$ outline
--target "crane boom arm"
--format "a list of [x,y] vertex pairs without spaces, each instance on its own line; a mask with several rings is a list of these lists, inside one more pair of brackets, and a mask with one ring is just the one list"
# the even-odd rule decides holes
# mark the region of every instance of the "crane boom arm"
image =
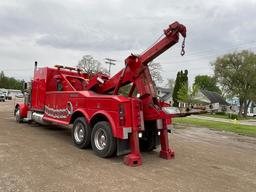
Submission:
[[[154,59],[178,42],[179,38],[179,34],[181,34],[185,39],[186,35],[186,27],[178,22],[173,22],[175,23],[170,24],[168,28],[164,30],[164,37],[157,42],[151,47],[145,51],[145,52],[138,56],[132,54],[125,59],[125,68],[120,71],[110,79],[103,84],[97,91],[97,92],[102,93],[107,93],[107,92],[115,90],[113,94],[117,94],[120,87],[128,83],[135,82],[135,79],[141,78],[138,76],[147,76],[143,78],[145,79],[146,78],[148,82],[146,82],[150,84],[152,83],[152,79],[150,75],[151,74],[148,74],[147,64]],[[145,70],[147,74],[143,73]],[[137,85],[137,90],[139,86],[140,87],[141,86]]]
[[145,65],[149,63],[149,62],[153,60],[164,52],[178,42],[179,38],[179,32],[185,39],[186,35],[186,29],[184,25],[177,23],[179,22],[175,22],[170,25],[169,26],[164,32],[165,37],[163,38],[146,51],[140,56],[141,63]]

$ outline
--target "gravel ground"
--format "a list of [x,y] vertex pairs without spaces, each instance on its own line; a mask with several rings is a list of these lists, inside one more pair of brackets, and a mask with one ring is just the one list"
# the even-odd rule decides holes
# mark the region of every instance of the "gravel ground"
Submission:
[[256,191],[256,138],[241,136],[236,134],[214,131],[204,128],[195,128],[191,127],[184,129],[176,129],[174,134],[169,135],[170,143],[176,151],[176,157],[172,160],[163,160],[158,157],[159,149],[153,152],[142,154],[143,160],[143,165],[139,167],[129,167],[123,164],[122,157],[116,157],[108,159],[103,159],[95,156],[91,149],[85,150],[81,150],[73,146],[71,139],[71,134],[70,129],[58,127],[45,127],[34,124],[20,124],[16,123],[13,117],[13,101],[8,101],[4,103],[0,101],[0,191],[6,192],[13,191],[116,191],[193,191],[198,192],[225,191],[236,192],[247,191],[249,192]]

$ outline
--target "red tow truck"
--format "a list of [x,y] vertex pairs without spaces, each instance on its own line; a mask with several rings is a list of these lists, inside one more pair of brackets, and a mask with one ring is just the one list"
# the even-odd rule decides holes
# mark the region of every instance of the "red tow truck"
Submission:
[[[168,134],[168,127],[171,123],[172,114],[163,109],[168,106],[157,98],[155,87],[147,64],[178,42],[180,33],[185,39],[186,35],[186,30],[185,26],[177,22],[173,22],[164,32],[163,37],[148,49],[138,56],[132,54],[125,59],[125,67],[111,78],[107,74],[98,73],[91,75],[83,73],[80,69],[58,65],[53,68],[46,67],[42,68],[37,68],[37,63],[35,63],[34,77],[29,88],[28,87],[24,103],[16,103],[14,113],[17,122],[29,122],[33,121],[43,125],[56,124],[67,126],[72,125],[72,139],[75,145],[80,148],[87,148],[91,146],[96,155],[104,158],[116,155],[124,155],[124,163],[130,166],[141,165],[142,160],[140,151],[153,151],[156,147],[161,144],[160,157],[166,159],[172,159],[174,156],[174,151],[169,147]],[[120,87],[130,84],[130,90],[128,96],[120,95]],[[184,41],[183,41],[181,54],[184,55]]]

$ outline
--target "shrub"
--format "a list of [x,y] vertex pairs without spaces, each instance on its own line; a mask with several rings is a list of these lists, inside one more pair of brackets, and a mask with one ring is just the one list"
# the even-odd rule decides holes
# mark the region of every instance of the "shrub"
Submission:
[[223,112],[217,112],[214,114],[219,115],[224,115],[222,116],[226,115],[226,113],[222,111]]
[[232,119],[238,119],[239,118],[238,114],[229,114],[229,118]]

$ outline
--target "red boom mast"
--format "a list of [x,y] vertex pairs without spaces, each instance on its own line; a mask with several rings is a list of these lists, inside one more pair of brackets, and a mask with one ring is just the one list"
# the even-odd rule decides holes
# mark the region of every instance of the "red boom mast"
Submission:
[[[103,94],[114,90],[113,94],[116,95],[120,87],[132,82],[132,88],[131,88],[129,96],[131,96],[135,88],[136,87],[142,101],[143,105],[144,119],[149,120],[158,119],[162,117],[160,112],[153,98],[157,97],[156,96],[156,92],[153,83],[152,78],[150,74],[149,69],[147,64],[154,59],[160,55],[179,41],[179,33],[183,36],[185,40],[186,34],[186,27],[178,22],[173,22],[175,23],[170,24],[168,28],[164,30],[164,37],[157,42],[151,47],[145,51],[140,55],[134,55],[132,54],[125,59],[125,68],[120,71],[114,76],[110,79],[105,82],[96,92]],[[181,55],[185,55],[184,46],[185,41],[183,41]]]

